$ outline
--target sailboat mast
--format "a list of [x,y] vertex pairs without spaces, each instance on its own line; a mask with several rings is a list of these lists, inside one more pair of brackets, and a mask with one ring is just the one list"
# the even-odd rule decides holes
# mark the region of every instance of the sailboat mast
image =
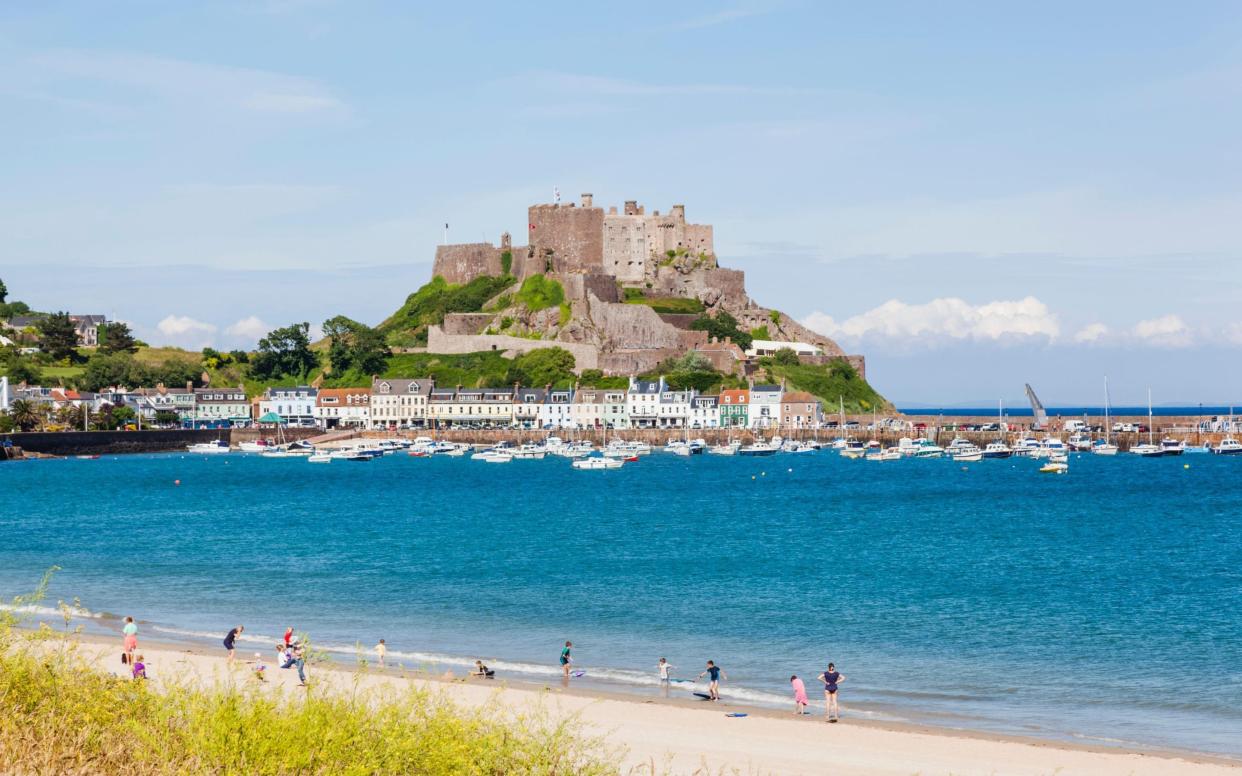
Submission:
[[1105,421],[1104,425],[1105,439],[1106,444],[1110,444],[1110,430],[1111,432],[1109,417],[1109,402],[1108,379],[1105,375],[1105,400],[1104,413]]
[[1150,387],[1148,387],[1149,420],[1148,426],[1149,428],[1149,444],[1154,444],[1154,430],[1153,417],[1151,393]]

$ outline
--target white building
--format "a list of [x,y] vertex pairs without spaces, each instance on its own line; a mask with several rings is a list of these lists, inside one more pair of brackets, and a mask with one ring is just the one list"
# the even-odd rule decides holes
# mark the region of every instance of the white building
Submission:
[[749,429],[774,429],[780,424],[782,388],[777,385],[755,385],[750,388],[749,415]]
[[697,392],[693,389],[677,390],[670,389],[666,386],[659,399],[657,425],[662,428],[682,428],[688,425],[691,414],[691,403]]
[[764,340],[753,340],[750,347],[745,352],[746,356],[751,358],[774,355],[778,351],[782,349],[790,349],[800,356],[818,356],[824,354],[820,347],[810,344],[798,342],[788,342]]
[[392,430],[400,428],[421,427],[426,426],[428,415],[428,399],[435,382],[431,378],[411,379],[383,378],[374,378],[371,392],[370,411],[371,428]]
[[573,411],[572,407],[574,393],[573,389],[551,389],[547,393],[544,403],[540,405],[538,426],[542,428],[573,428]]
[[295,387],[269,387],[259,402],[259,418],[273,412],[289,425],[308,427],[315,426],[315,411],[318,389],[308,386],[297,386]]
[[324,429],[347,428],[361,429],[370,427],[370,403],[371,391],[367,388],[346,388],[342,389],[320,389],[316,398],[315,417],[317,425]]
[[571,418],[574,428],[583,429],[603,428],[605,421],[605,391],[601,389],[589,388],[579,388],[575,392],[572,404]]
[[720,428],[719,396],[713,395],[696,395],[691,404],[690,424],[692,428]]
[[667,387],[663,377],[656,381],[649,381],[641,380],[631,377],[627,397],[626,414],[629,420],[629,428],[653,428],[659,424],[660,412],[660,397]]

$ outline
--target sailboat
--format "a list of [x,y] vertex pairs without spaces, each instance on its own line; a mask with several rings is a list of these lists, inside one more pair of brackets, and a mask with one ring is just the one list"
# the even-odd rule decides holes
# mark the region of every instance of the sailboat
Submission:
[[1003,441],[1005,425],[1003,419],[1003,399],[998,401],[998,431],[999,435],[997,440],[986,445],[981,456],[986,459],[1002,459],[1011,457],[1013,452],[1009,446]]
[[1150,458],[1161,457],[1165,454],[1165,448],[1154,443],[1153,418],[1150,387],[1148,388],[1148,414],[1149,418],[1148,427],[1149,438],[1148,442],[1136,445],[1130,448],[1130,452],[1137,455]]
[[1104,430],[1105,436],[1104,440],[1098,440],[1092,448],[1092,453],[1100,455],[1116,455],[1118,449],[1116,445],[1111,444],[1110,437],[1110,410],[1108,384],[1108,380],[1105,376],[1105,385]]

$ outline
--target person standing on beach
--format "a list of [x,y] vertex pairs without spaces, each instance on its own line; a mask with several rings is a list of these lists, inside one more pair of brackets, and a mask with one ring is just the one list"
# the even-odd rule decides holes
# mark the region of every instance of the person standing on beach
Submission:
[[227,664],[231,666],[234,660],[235,654],[235,643],[237,639],[241,635],[244,630],[244,626],[238,625],[237,627],[229,631],[223,641],[224,646],[228,652]]
[[836,723],[839,718],[839,708],[837,698],[838,687],[839,683],[844,681],[846,677],[836,671],[834,663],[829,663],[826,671],[820,674],[817,678],[824,683],[826,706],[825,722]]
[[299,686],[306,686],[305,665],[305,649],[304,645],[299,643],[293,650],[294,665],[296,666],[299,678]]
[[127,616],[122,631],[123,632],[124,658],[123,662],[133,666],[134,656],[137,646],[137,638],[138,628],[132,616]]
[[376,647],[377,660],[380,667],[385,669],[386,665],[385,662],[387,650],[385,640],[381,638]]
[[804,682],[795,675],[792,675],[790,681],[794,693],[795,711],[795,715],[803,715],[807,713],[806,709],[809,703]]
[[720,700],[719,691],[719,681],[722,675],[727,679],[727,675],[723,673],[722,669],[718,666],[712,660],[708,660],[705,671],[700,673],[698,677],[700,679],[706,675],[710,675],[709,694],[711,700],[716,701]]
[[294,629],[292,626],[288,626],[284,634],[284,643],[286,647],[290,646],[292,642],[294,633]]
[[570,675],[570,667],[572,663],[572,658],[571,654],[572,646],[572,641],[566,641],[565,646],[562,650],[560,656],[560,662],[565,680],[568,680]]

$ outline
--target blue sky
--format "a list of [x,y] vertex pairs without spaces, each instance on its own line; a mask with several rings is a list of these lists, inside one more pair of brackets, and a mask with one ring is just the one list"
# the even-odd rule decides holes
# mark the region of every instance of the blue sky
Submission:
[[721,263],[745,269],[752,294],[867,355],[871,380],[890,398],[933,403],[1019,396],[1029,380],[1049,402],[1094,400],[1107,373],[1118,401],[1141,401],[1149,384],[1158,403],[1242,400],[1242,9],[1235,3],[833,4],[811,2],[439,4],[273,0],[198,4],[155,2],[6,4],[0,10],[0,139],[6,151],[0,202],[0,274],[14,295],[38,307],[113,313],[153,343],[250,347],[267,327],[343,313],[375,324],[425,279],[446,221],[456,242],[524,234],[526,205],[590,190],[604,206],[636,198],[655,210],[685,202],[690,220],[714,223]]

